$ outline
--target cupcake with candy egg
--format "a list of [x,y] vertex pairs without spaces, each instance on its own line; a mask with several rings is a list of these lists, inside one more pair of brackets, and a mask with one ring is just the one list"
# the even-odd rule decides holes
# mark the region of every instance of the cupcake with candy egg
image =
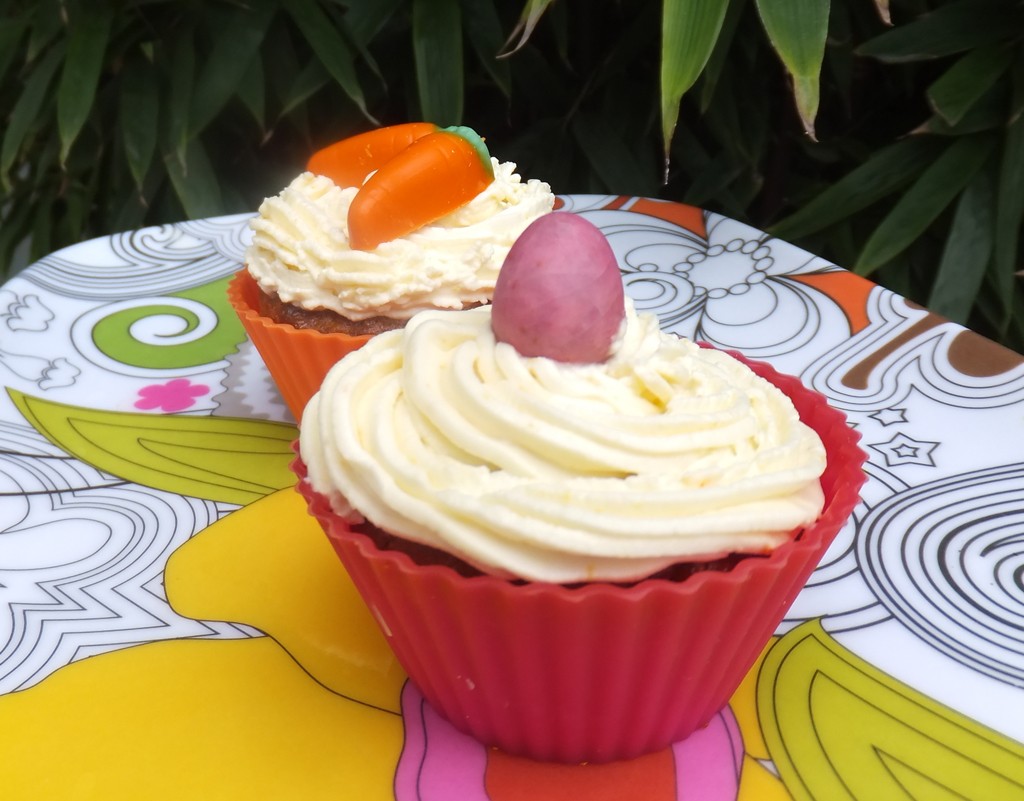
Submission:
[[246,264],[229,287],[229,297],[296,419],[332,364],[379,333],[402,327],[415,314],[424,310],[470,308],[490,301],[498,272],[512,244],[529,223],[552,210],[555,198],[546,182],[521,179],[514,164],[492,158],[481,138],[468,127],[441,129],[429,123],[412,123],[373,130],[338,142],[314,154],[304,171],[279,194],[265,200],[251,223],[252,243],[246,254]]
[[305,410],[295,465],[301,490],[409,676],[437,711],[459,729],[512,754],[562,762],[611,761],[658,750],[704,726],[727,702],[857,502],[864,456],[855,434],[821,396],[768,366],[661,332],[656,317],[636,313],[625,298],[614,256],[600,232],[580,216],[557,211],[534,222],[514,245],[498,280],[492,304],[460,312],[421,312],[403,329],[382,334],[332,368]]

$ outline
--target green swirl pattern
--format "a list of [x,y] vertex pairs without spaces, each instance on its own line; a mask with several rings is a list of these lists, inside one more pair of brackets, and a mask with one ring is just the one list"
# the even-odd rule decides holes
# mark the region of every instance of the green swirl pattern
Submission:
[[[171,304],[153,304],[118,310],[98,322],[92,330],[92,338],[95,345],[104,355],[126,365],[160,369],[180,369],[205,365],[233,353],[245,338],[245,333],[225,296],[228,277],[169,296],[196,302],[210,309],[216,316],[217,324],[205,335],[186,342],[181,339],[195,331],[201,323],[199,316],[189,309]],[[167,340],[166,344],[140,341],[132,336],[131,329],[137,322],[158,315],[165,315],[182,319],[183,327]]]

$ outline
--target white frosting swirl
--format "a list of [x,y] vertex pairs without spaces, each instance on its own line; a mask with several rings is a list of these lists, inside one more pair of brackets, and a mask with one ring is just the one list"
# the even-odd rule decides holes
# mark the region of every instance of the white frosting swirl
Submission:
[[405,329],[381,335],[334,366],[304,412],[299,444],[314,489],[327,496],[336,512],[355,522],[364,517],[393,534],[443,549],[492,574],[555,582],[640,579],[674,562],[711,559],[732,552],[766,552],[786,540],[793,529],[816,520],[824,502],[818,479],[825,467],[825,451],[817,434],[800,422],[789,398],[731,356],[661,332],[653,315],[634,315],[631,306],[610,359],[602,364],[564,364],[543,357],[523,358],[509,344],[496,342],[490,327],[490,306],[461,312],[427,312],[412,319]]
[[349,245],[347,217],[357,187],[340,188],[328,178],[305,171],[278,195],[265,200],[250,225],[254,239],[246,254],[247,268],[265,291],[277,293],[282,300],[308,309],[329,309],[356,321],[379,315],[403,320],[424,309],[456,309],[490,300],[499,270],[512,244],[531,221],[553,209],[554,197],[547,183],[536,180],[522,181],[513,163],[501,163],[492,158],[495,180],[472,201],[443,218],[400,239],[384,242],[372,251],[353,250]]

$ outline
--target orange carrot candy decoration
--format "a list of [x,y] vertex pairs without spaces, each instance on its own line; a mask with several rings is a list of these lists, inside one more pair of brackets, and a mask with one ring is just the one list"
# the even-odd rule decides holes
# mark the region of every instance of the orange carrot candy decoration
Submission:
[[473,129],[455,125],[419,138],[384,164],[366,181],[353,200],[348,213],[349,243],[353,249],[372,250],[380,244],[403,236],[442,217],[469,202],[494,180],[490,156],[481,138]]
[[426,122],[413,122],[375,129],[336,142],[314,153],[307,162],[307,170],[329,178],[340,187],[361,186],[368,174],[376,170],[419,138],[438,131],[438,125]]

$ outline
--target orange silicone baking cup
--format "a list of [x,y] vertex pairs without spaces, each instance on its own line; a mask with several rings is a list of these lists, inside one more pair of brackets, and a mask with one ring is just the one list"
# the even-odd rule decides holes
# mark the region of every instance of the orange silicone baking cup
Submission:
[[458,728],[486,744],[535,759],[568,762],[604,762],[656,751],[684,738],[709,721],[727,703],[858,502],[865,454],[857,445],[859,437],[821,395],[804,388],[797,379],[735,355],[791,397],[801,419],[819,434],[827,451],[827,467],[821,479],[826,501],[821,516],[767,556],[744,558],[729,572],[704,571],[677,582],[658,578],[627,586],[598,582],[571,587],[554,584],[513,582],[487,575],[464,577],[448,566],[416,564],[405,552],[381,549],[367,536],[351,529],[309,485],[301,458],[294,461],[300,489],[410,678],[439,713]]
[[371,338],[370,334],[354,336],[340,333],[324,333],[309,329],[299,329],[289,324],[278,323],[258,312],[258,300],[259,286],[245,268],[235,274],[228,287],[227,296],[251,340],[261,355],[295,420],[299,422],[306,403],[318,390],[326,374],[333,365],[345,355],[359,348]]

